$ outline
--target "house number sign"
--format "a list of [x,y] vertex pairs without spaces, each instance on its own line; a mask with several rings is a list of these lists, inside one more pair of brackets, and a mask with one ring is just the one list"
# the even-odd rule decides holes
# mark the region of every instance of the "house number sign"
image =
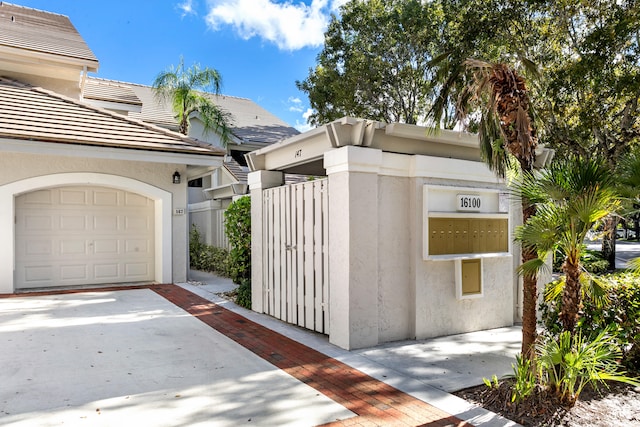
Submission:
[[472,195],[458,194],[457,197],[457,205],[456,209],[459,211],[472,211],[477,212],[481,210],[482,206],[482,200],[481,196],[476,195]]

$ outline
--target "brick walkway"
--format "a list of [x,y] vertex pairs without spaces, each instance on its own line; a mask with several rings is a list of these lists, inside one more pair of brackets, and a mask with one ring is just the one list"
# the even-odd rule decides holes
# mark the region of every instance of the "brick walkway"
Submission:
[[317,390],[358,415],[349,419],[325,424],[321,427],[358,426],[362,427],[379,426],[470,427],[470,424],[369,376],[341,362],[247,319],[176,285],[152,285],[41,292],[24,294],[0,295],[0,297],[16,297],[84,292],[108,291],[147,288],[152,290],[216,330],[292,376]]

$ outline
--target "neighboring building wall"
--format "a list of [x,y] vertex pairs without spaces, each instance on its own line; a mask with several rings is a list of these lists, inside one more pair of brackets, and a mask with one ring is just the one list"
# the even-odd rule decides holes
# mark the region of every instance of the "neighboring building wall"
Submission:
[[231,199],[220,201],[206,201],[198,203],[189,204],[189,217],[190,227],[195,225],[202,239],[205,244],[221,248],[230,249],[229,241],[225,231],[224,218],[224,213],[231,202]]
[[[174,215],[174,209],[187,210],[187,190],[186,181],[178,185],[172,183],[172,175],[176,170],[186,177],[186,171],[184,165],[121,160],[101,159],[82,157],[73,157],[27,153],[2,152],[2,169],[0,175],[0,195],[2,195],[5,184],[15,184],[29,178],[60,174],[77,173],[81,175],[101,174],[108,181],[108,176],[113,176],[114,181],[122,177],[129,178],[151,186],[161,192],[168,193],[171,204],[170,209],[164,208],[164,217],[156,219],[156,227],[169,225],[171,232],[169,249],[156,247],[156,251],[161,250],[170,251],[166,259],[173,259],[172,264],[167,271],[173,272],[166,281],[185,282],[187,277],[188,231],[187,215]],[[0,235],[12,235],[13,230],[5,229],[6,225],[0,225]],[[7,206],[2,207],[6,212],[13,211],[13,204],[10,200]],[[13,248],[3,248],[4,253],[13,254]],[[75,185],[91,184],[93,183],[79,181]],[[2,289],[0,292],[13,292],[13,289]],[[56,186],[55,179],[51,179],[52,186]]]

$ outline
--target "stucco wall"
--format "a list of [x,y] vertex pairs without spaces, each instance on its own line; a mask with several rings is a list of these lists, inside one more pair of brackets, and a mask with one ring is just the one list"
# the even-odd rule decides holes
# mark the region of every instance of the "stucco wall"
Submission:
[[410,226],[410,213],[409,204],[411,192],[410,179],[390,176],[379,176],[378,203],[379,214],[378,231],[378,249],[379,253],[378,266],[378,303],[379,325],[379,341],[383,342],[413,338],[413,332],[412,275],[410,264],[412,255],[411,248],[412,231]]
[[[186,281],[187,275],[188,240],[187,236],[188,224],[188,218],[186,214],[187,204],[187,191],[186,182],[177,185],[172,183],[172,175],[176,170],[186,177],[185,165],[181,165],[119,160],[99,159],[18,153],[2,152],[0,175],[0,188],[6,184],[19,182],[24,179],[49,175],[67,173],[95,173],[130,178],[171,193],[171,213],[177,208],[184,209],[185,215],[171,215],[171,228],[172,278],[174,282]],[[12,232],[12,230],[2,230],[2,234]],[[75,184],[83,184],[82,181]]]
[[415,180],[414,194],[416,201],[417,214],[414,218],[414,235],[417,240],[417,251],[413,253],[415,270],[415,334],[418,339],[513,325],[513,314],[514,296],[512,256],[486,257],[482,259],[482,276],[483,296],[475,299],[457,299],[455,287],[455,262],[451,260],[423,260],[423,232],[426,225],[422,216],[424,205],[423,185],[434,185],[466,188],[493,189],[501,188],[499,184],[466,180],[422,178]]
[[[514,316],[514,294],[512,257],[509,253],[482,255],[483,296],[472,299],[457,299],[456,292],[455,256],[445,260],[424,259],[425,186],[443,186],[455,195],[456,188],[488,190],[494,194],[496,207],[498,191],[505,190],[490,172],[483,172],[472,162],[450,161],[448,172],[445,165],[440,177],[429,177],[433,173],[429,157],[381,153],[377,150],[357,147],[346,147],[324,155],[329,181],[330,303],[331,328],[330,341],[342,347],[354,349],[402,339],[425,338],[512,325]],[[453,207],[437,205],[435,211],[447,211]],[[440,159],[440,163],[446,164],[449,159]]]
[[512,256],[483,258],[483,276],[484,296],[478,299],[456,300],[454,260],[438,261],[424,260],[422,256],[423,237],[423,185],[432,184],[487,188],[486,184],[464,182],[452,180],[417,179],[380,175],[378,179],[378,278],[378,314],[379,342],[416,338],[424,338],[511,325],[513,321],[514,288],[512,284]]
[[505,258],[483,258],[483,280],[484,294],[482,298],[461,300],[456,299],[455,288],[454,261],[422,261],[417,269],[416,284],[416,338],[420,339],[438,336],[513,325],[512,304],[513,300],[512,285],[510,280],[511,270],[511,258]]

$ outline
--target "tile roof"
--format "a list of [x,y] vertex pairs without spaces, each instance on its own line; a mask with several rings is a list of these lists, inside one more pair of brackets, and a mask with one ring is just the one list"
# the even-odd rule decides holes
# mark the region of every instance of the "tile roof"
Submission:
[[[231,113],[233,117],[233,133],[237,138],[239,143],[262,144],[266,145],[286,139],[299,133],[297,130],[249,99],[223,95],[211,95],[216,103],[225,110]],[[156,98],[151,87],[137,84],[100,79],[95,77],[89,77],[86,85],[112,82],[115,86],[104,86],[103,91],[119,86],[129,86],[142,103],[141,113],[129,112],[129,116],[148,122],[175,129],[177,125],[170,103]]]
[[247,182],[247,176],[249,171],[248,167],[244,167],[240,165],[237,161],[230,156],[229,156],[224,160],[223,166],[230,172],[232,176],[234,176],[237,181],[242,182]]
[[0,46],[14,48],[86,62],[91,71],[96,71],[98,66],[98,60],[67,16],[19,6],[4,2],[0,2]]
[[105,81],[97,79],[87,79],[83,94],[84,99],[89,99],[101,101],[108,101],[133,105],[142,106],[142,102],[134,92],[130,86],[121,84],[116,82]]
[[191,154],[212,155],[223,155],[224,151],[166,129],[119,115],[46,90],[0,77],[0,138],[5,138],[97,146]]

